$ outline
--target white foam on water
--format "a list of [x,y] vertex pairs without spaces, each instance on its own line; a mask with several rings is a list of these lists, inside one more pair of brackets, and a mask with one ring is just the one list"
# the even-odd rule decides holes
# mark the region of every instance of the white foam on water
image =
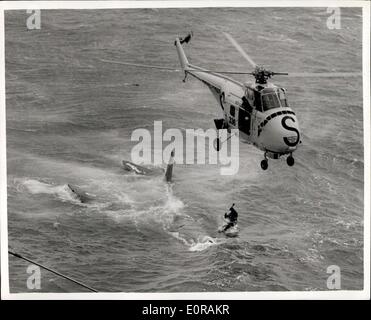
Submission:
[[25,186],[28,191],[32,194],[46,194],[54,196],[62,201],[67,202],[72,202],[77,204],[81,204],[81,202],[78,198],[70,189],[67,184],[61,185],[55,185],[46,183],[33,179],[27,179],[23,181],[22,185]]
[[209,236],[203,236],[202,238],[198,238],[198,239],[189,249],[189,251],[202,251],[207,249],[212,246],[218,245],[226,242],[226,239],[214,238],[213,238]]
[[121,203],[129,206],[120,210],[106,210],[105,213],[117,222],[122,222],[128,219],[133,221],[138,231],[141,225],[155,224],[159,225],[162,230],[167,231],[173,223],[176,216],[183,215],[182,210],[185,206],[183,202],[173,194],[171,185],[165,184],[161,176],[161,179],[157,178],[144,181],[140,180],[132,181],[130,189],[124,191],[115,191],[114,197]]
[[[175,238],[180,241],[187,246],[189,251],[203,251],[207,249],[212,246],[218,245],[226,242],[226,239],[214,238],[206,235],[204,236],[200,236],[195,240],[191,238],[188,240],[177,231],[169,231],[168,229],[173,222],[176,215],[182,215],[182,209],[184,208],[184,204],[181,200],[174,196],[173,191],[171,185],[166,185],[166,190],[167,200],[164,206],[162,215],[160,217],[162,221],[164,229],[167,233]],[[190,216],[184,215],[188,217]]]
[[166,186],[166,190],[167,200],[165,204],[165,210],[167,210],[173,212],[177,214],[184,208],[184,203],[173,194],[172,188],[171,186],[167,184]]
[[155,206],[150,208],[149,212],[156,220],[158,222],[162,225],[164,230],[168,229],[174,221],[175,217],[182,214],[182,210],[184,207],[184,203],[178,198],[174,195],[172,189],[171,185],[166,184],[165,189],[165,202],[159,206]]
[[[186,246],[189,247],[189,251],[202,251],[212,246],[225,242],[225,239],[217,239],[207,236],[199,237],[196,241],[193,239],[188,240],[178,232],[170,231],[177,216],[181,216],[187,218],[192,218],[183,212],[185,205],[182,200],[176,197],[173,192],[172,185],[164,183],[163,179],[151,179],[149,183],[153,185],[151,188],[152,192],[156,194],[158,193],[159,199],[153,199],[153,195],[149,202],[137,199],[130,201],[131,208],[128,210],[116,212],[111,212],[108,214],[118,222],[126,221],[128,219],[133,221],[138,232],[142,226],[144,226],[149,224],[160,227],[161,230],[175,238],[181,242]],[[143,196],[147,193],[143,190]]]
[[37,195],[42,194],[51,196],[58,200],[62,202],[69,203],[83,207],[92,209],[96,209],[100,210],[104,209],[108,207],[113,203],[109,202],[99,202],[94,194],[86,193],[85,194],[91,197],[92,201],[88,203],[82,203],[78,196],[73,192],[71,190],[67,184],[56,184],[44,182],[34,179],[22,178],[24,179],[15,179],[16,188],[18,192],[23,192],[25,188],[30,194]]
[[178,232],[168,232],[169,234],[189,247],[188,251],[196,252],[203,251],[207,249],[212,246],[218,245],[226,242],[228,240],[224,239],[218,238],[213,238],[209,236],[199,236],[197,240],[192,239],[188,240],[184,237]]
[[193,244],[189,242],[188,242],[186,238],[185,240],[185,238],[181,236],[179,232],[168,232],[170,235],[182,242],[187,246],[191,246]]

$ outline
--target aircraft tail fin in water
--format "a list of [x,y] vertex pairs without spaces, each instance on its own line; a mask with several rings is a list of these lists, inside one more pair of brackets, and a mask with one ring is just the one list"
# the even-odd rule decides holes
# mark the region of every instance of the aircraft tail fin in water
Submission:
[[82,203],[85,203],[90,201],[88,200],[92,200],[87,193],[84,192],[77,187],[70,184],[67,184],[68,189],[74,197],[77,200]]
[[165,178],[166,182],[172,182],[172,178],[173,168],[175,161],[174,159],[175,153],[176,152],[172,151],[171,154],[167,167],[165,174]]
[[176,38],[175,43],[178,55],[182,70],[185,71],[188,69],[189,69],[189,63],[182,46],[183,43],[188,43],[191,39],[193,35],[191,31],[185,38]]

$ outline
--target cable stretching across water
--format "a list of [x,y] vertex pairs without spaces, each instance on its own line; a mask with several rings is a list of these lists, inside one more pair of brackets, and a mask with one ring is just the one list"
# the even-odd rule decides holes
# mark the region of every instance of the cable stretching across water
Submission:
[[22,259],[38,266],[59,276],[77,284],[93,292],[98,292],[98,290],[86,285],[85,284],[70,277],[62,274],[61,273],[43,265],[34,261],[19,254],[10,250],[8,250],[8,253],[18,258]]

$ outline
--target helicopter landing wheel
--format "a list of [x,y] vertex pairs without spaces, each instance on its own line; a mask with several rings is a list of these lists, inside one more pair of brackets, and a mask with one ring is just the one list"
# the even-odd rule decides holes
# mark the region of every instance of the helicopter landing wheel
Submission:
[[216,138],[214,141],[214,147],[216,151],[220,151],[221,145],[221,143],[220,138]]
[[287,160],[287,165],[289,166],[293,166],[295,162],[295,161],[292,155],[291,155],[287,157],[286,162]]
[[268,160],[267,159],[263,159],[261,162],[261,167],[263,170],[267,170],[268,166]]

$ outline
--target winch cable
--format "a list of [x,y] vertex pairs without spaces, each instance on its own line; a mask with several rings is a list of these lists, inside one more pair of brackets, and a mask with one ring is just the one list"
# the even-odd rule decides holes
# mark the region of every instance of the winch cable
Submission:
[[59,272],[41,264],[34,261],[30,259],[23,256],[22,255],[10,250],[8,250],[8,253],[18,258],[22,259],[40,267],[63,278],[75,283],[93,292],[97,292],[99,291],[81,282],[74,279]]

